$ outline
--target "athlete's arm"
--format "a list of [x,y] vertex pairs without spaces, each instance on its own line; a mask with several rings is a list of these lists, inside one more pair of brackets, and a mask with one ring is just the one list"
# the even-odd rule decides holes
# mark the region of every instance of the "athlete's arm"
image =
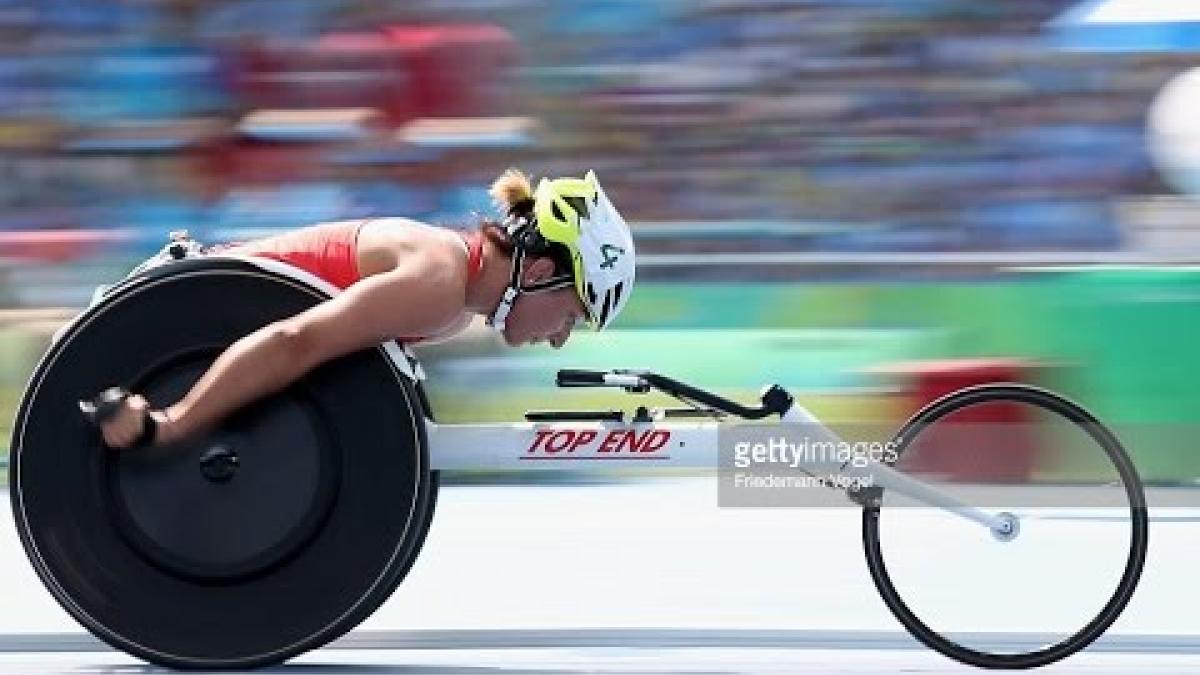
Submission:
[[443,327],[438,333],[428,334],[421,339],[421,344],[426,345],[444,343],[456,337],[468,328],[473,323],[473,316],[467,313],[463,313],[454,321],[449,325]]
[[461,314],[463,301],[462,280],[456,279],[455,266],[428,255],[413,255],[393,270],[364,278],[333,298],[292,317],[266,326],[235,342],[215,362],[180,401],[164,410],[167,422],[160,440],[167,443],[213,426],[235,410],[263,396],[282,390],[321,363],[405,335],[420,335],[441,331]]

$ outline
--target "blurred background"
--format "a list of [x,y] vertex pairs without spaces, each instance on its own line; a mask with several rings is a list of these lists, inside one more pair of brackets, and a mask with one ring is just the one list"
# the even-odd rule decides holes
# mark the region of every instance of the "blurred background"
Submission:
[[[1033,382],[1065,391],[1117,427],[1148,480],[1177,483],[1200,477],[1200,457],[1191,446],[1200,412],[1192,343],[1200,318],[1200,210],[1186,193],[1200,186],[1199,83],[1184,74],[1198,64],[1196,15],[1148,19],[1069,0],[908,0],[578,0],[563,3],[522,0],[0,0],[0,417],[6,425],[50,333],[86,304],[94,285],[113,281],[182,228],[206,243],[245,239],[324,220],[395,214],[468,229],[490,211],[485,186],[509,165],[539,176],[597,172],[634,229],[640,255],[639,288],[615,329],[600,336],[576,335],[566,350],[507,350],[481,329],[452,344],[422,348],[435,407],[442,421],[512,421],[528,408],[635,405],[624,396],[552,389],[557,367],[647,367],[734,396],[753,396],[762,385],[777,381],[836,423],[899,423],[920,404],[955,386],[997,379]],[[1036,442],[1022,471],[1039,472]],[[963,476],[988,478],[986,467],[972,467]]]

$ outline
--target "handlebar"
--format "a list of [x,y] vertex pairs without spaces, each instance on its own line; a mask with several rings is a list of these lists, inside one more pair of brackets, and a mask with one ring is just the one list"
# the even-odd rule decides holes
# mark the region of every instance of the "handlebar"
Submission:
[[557,386],[564,387],[605,386],[604,379],[605,371],[598,371],[574,369],[561,369],[557,372],[556,381]]
[[648,389],[637,373],[633,371],[614,370],[610,371],[599,371],[572,369],[563,369],[558,371],[556,382],[559,387],[622,387],[628,390],[644,393]]
[[746,406],[718,395],[659,374],[646,371],[620,369],[604,371],[573,369],[562,369],[557,372],[556,382],[559,387],[621,387],[631,392],[642,393],[655,389],[677,398],[705,405],[728,414],[747,419],[760,419],[773,414],[783,415],[791,406],[793,399],[783,388],[776,384],[765,389],[760,397],[761,405],[753,407]]

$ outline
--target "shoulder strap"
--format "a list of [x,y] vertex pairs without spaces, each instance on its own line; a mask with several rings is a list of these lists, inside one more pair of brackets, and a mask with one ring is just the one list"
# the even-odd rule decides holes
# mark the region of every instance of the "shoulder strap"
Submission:
[[459,233],[467,247],[468,253],[468,281],[473,281],[478,278],[482,270],[482,256],[483,238],[481,233],[477,232],[469,233],[460,231]]

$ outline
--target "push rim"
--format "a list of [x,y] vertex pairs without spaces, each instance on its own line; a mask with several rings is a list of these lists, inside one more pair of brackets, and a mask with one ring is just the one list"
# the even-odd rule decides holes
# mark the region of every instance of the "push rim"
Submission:
[[[436,485],[429,472],[423,418],[411,383],[381,349],[356,354],[315,370],[307,379],[319,396],[352,400],[353,382],[377,387],[383,381],[392,393],[358,403],[359,414],[396,423],[375,439],[370,428],[357,437],[360,453],[342,452],[342,476],[327,524],[294,551],[247,570],[203,570],[206,580],[147,561],[110,522],[75,520],[61,495],[87,495],[86,511],[110,515],[103,501],[108,473],[98,441],[82,444],[79,414],[74,413],[74,400],[101,386],[69,368],[80,364],[80,354],[71,354],[90,334],[131,319],[120,312],[134,296],[155,297],[156,318],[179,306],[201,308],[215,290],[224,293],[268,290],[286,301],[270,310],[288,316],[328,297],[302,282],[242,261],[183,261],[124,285],[73,323],[40,361],[19,410],[12,446],[12,502],[18,533],[35,569],[57,601],[88,630],[111,645],[149,661],[176,668],[258,667],[278,662],[336,638],[370,615],[394,590],[415,559],[431,515]],[[115,591],[96,586],[110,555],[122,566],[134,566],[152,582],[144,588],[170,588],[200,604],[192,625],[179,626],[169,645],[153,632],[174,615],[152,605],[154,592],[136,593],[132,582]],[[221,600],[270,581],[276,599],[288,587],[296,598],[283,601],[292,612],[246,602],[221,605]],[[282,625],[275,634],[241,636],[240,613],[248,623],[269,616]],[[212,320],[231,336],[246,334],[240,305]],[[108,366],[129,356],[124,352],[165,353],[168,349],[151,349],[133,340],[102,361]],[[105,381],[128,381],[146,368],[127,364],[117,373],[91,374]],[[352,540],[374,546],[363,561],[336,546]],[[69,469],[58,490],[46,489],[56,462]],[[345,443],[346,419],[334,419],[338,431],[330,436]],[[212,343],[211,335],[196,335],[197,344]],[[123,616],[118,610],[104,609],[126,602]],[[318,607],[328,595],[336,606]],[[304,588],[321,589],[305,600]],[[222,587],[220,593],[211,592],[214,581]],[[379,449],[375,443],[397,441]],[[338,568],[350,579],[337,578]]]

